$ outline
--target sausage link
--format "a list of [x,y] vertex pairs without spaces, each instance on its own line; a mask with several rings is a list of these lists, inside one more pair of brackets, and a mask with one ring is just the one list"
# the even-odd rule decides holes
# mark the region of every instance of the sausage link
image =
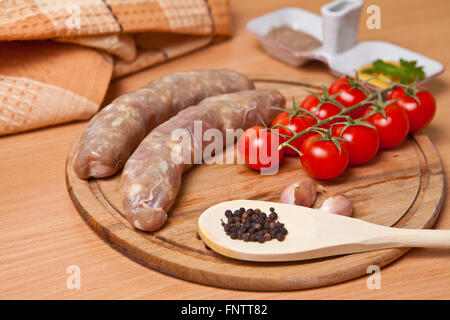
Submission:
[[254,88],[253,82],[241,74],[228,70],[199,70],[201,71],[178,72],[152,81],[137,91],[120,96],[94,116],[87,125],[82,134],[74,158],[74,170],[79,177],[86,179],[92,177],[100,178],[110,176],[122,168],[129,157],[143,139],[151,130],[183,109],[196,104],[208,97],[220,94],[246,90]]
[[[172,134],[175,129],[183,128],[189,132],[190,155],[193,159],[195,148],[201,148],[202,155],[204,148],[210,143],[205,143],[202,138],[205,131],[212,128],[220,130],[224,137],[226,129],[246,129],[255,125],[261,124],[261,118],[268,124],[281,111],[271,107],[283,108],[285,104],[285,97],[278,90],[249,90],[235,93],[220,95],[203,100],[199,105],[190,107],[154,129],[142,142],[127,162],[122,173],[120,187],[125,213],[130,224],[141,230],[152,231],[161,227],[167,219],[167,213],[174,202],[180,186],[182,173],[191,167],[193,163],[184,163],[173,158],[173,154],[181,155],[179,141],[172,141]],[[196,121],[201,121],[201,136],[193,134]]]

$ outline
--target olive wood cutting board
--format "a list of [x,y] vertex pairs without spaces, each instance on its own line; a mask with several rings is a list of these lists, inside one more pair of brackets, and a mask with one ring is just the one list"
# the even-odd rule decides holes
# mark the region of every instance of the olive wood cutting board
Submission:
[[[198,216],[206,209],[219,202],[240,199],[279,201],[281,191],[289,184],[309,176],[302,170],[298,157],[285,158],[278,174],[263,176],[242,164],[197,165],[184,175],[177,200],[169,213],[169,218],[163,228],[155,232],[144,232],[132,228],[124,217],[119,191],[120,172],[111,178],[83,180],[77,177],[72,166],[73,146],[66,164],[66,183],[71,198],[76,208],[91,228],[109,244],[133,260],[152,269],[183,279],[208,285],[232,289],[267,291],[294,290],[330,285],[367,274],[367,269],[369,265],[385,266],[408,252],[409,248],[387,249],[328,258],[294,262],[247,262],[224,257],[208,249],[196,237]],[[345,195],[353,201],[354,217],[378,224],[403,228],[431,228],[435,222],[442,206],[445,187],[445,178],[441,161],[438,153],[430,139],[421,132],[408,137],[399,147],[381,152],[369,163],[348,169],[343,176],[328,182],[318,182],[328,190],[325,194],[319,194],[314,206],[318,208],[326,198],[335,195]],[[317,81],[283,76],[253,75],[257,88],[277,88],[287,97],[288,107],[292,107],[292,96],[300,103],[307,94],[304,90],[320,91],[323,84]]]

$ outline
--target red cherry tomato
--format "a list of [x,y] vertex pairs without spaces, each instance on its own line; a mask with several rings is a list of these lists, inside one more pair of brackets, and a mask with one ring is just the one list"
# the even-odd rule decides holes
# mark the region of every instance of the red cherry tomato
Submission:
[[[328,93],[331,95],[341,92],[335,99],[337,101],[347,108],[355,105],[367,98],[367,95],[360,89],[352,87],[349,81],[345,76],[336,80],[329,88]],[[362,116],[362,115],[369,105],[367,104],[349,113],[349,116],[356,119]]]
[[[278,124],[287,127],[297,133],[302,131],[310,127],[316,123],[316,120],[313,118],[305,116],[295,116],[289,121],[290,115],[288,112],[282,112],[272,121],[271,128]],[[303,141],[312,133],[309,133],[291,142],[292,145],[299,150]],[[298,154],[296,151],[289,147],[284,147],[285,155],[293,156],[297,156]],[[290,131],[282,127],[277,127],[279,133],[292,137],[294,134]],[[288,139],[280,138],[284,140]]]
[[371,160],[377,153],[379,149],[380,141],[377,130],[363,125],[353,125],[348,127],[342,132],[345,126],[346,125],[340,124],[333,127],[332,131],[334,136],[348,140],[344,142],[349,153],[349,164],[353,165],[357,165],[365,163]]
[[417,92],[416,97],[420,102],[420,106],[417,102],[413,97],[407,95],[403,87],[397,87],[392,91],[388,97],[388,100],[397,99],[401,99],[394,103],[401,107],[407,112],[410,122],[410,132],[412,133],[417,131],[427,126],[432,120],[435,114],[436,110],[436,102],[432,94],[427,91],[423,91]]
[[345,144],[341,141],[338,142],[341,148],[341,153],[335,144],[331,141],[324,140],[320,141],[313,141],[322,137],[320,134],[314,134],[307,138],[302,145],[300,150],[303,154],[300,158],[303,167],[308,174],[314,178],[324,180],[332,179],[343,173],[348,165],[349,161],[349,154]]
[[[314,95],[310,95],[301,103],[301,108],[305,109],[313,113],[317,118],[321,120],[326,119],[339,113],[341,110],[339,107],[331,103],[325,103],[320,106],[319,110],[316,109],[320,101]],[[342,120],[337,119],[327,124],[322,126],[324,128],[328,128],[335,123],[336,123]]]
[[[380,149],[388,149],[398,145],[407,137],[410,128],[409,119],[405,110],[394,104],[390,104],[385,109],[386,117],[379,113],[374,114],[364,120],[376,127],[380,138]],[[367,108],[363,116],[367,116],[372,110]]]
[[284,150],[278,150],[279,144],[281,143],[280,136],[260,126],[255,126],[246,130],[243,135],[239,138],[238,145],[238,150],[239,154],[244,160],[247,165],[253,169],[258,171],[264,168],[271,168],[277,166],[282,159],[284,154]]

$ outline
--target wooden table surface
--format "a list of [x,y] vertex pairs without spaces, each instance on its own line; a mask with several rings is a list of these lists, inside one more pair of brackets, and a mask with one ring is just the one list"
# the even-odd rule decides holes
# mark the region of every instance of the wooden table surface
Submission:
[[[86,123],[80,122],[0,138],[0,298],[27,299],[35,298],[128,299],[315,299],[450,299],[450,249],[414,249],[404,257],[381,271],[381,290],[369,290],[366,284],[367,276],[333,286],[293,292],[254,292],[234,291],[209,287],[174,278],[146,268],[132,261],[102,241],[86,224],[75,209],[66,190],[64,175],[65,160],[71,143]],[[245,30],[245,22],[262,14],[287,6],[297,6],[319,14],[320,8],[326,1],[235,0],[231,2],[234,29],[234,38],[112,83],[105,101],[109,101],[118,95],[137,88],[149,80],[174,71],[205,68],[230,68],[243,73],[265,73],[282,74],[321,79],[334,79],[323,64],[314,61],[300,69],[292,68],[264,54],[256,41]],[[450,66],[450,20],[448,16],[450,5],[449,0],[431,0],[426,2],[418,0],[371,0],[365,2],[361,20],[359,40],[384,40],[416,51]],[[450,172],[450,72],[445,72],[425,85],[437,96],[438,111],[432,125],[425,129],[441,154],[446,172]],[[364,9],[372,3],[381,7],[381,30],[369,30],[365,23],[368,15]],[[67,268],[72,265],[80,266],[81,273],[81,289],[67,289]],[[450,229],[450,208],[446,202],[435,228]]]

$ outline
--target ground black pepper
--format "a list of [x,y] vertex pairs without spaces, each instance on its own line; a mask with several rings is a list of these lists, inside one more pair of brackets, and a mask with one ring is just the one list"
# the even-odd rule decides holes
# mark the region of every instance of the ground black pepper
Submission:
[[259,209],[249,209],[241,208],[235,211],[227,210],[225,212],[225,216],[227,219],[227,224],[221,219],[221,223],[227,235],[234,239],[239,239],[239,240],[263,243],[270,240],[275,239],[282,242],[288,232],[283,223],[277,222],[278,216],[273,207],[271,206],[269,215]]
[[273,28],[269,31],[266,37],[271,40],[277,42],[286,47],[292,50],[299,52],[309,52],[321,46],[321,42],[313,36],[298,30],[296,30],[289,26],[285,25],[281,25]]

